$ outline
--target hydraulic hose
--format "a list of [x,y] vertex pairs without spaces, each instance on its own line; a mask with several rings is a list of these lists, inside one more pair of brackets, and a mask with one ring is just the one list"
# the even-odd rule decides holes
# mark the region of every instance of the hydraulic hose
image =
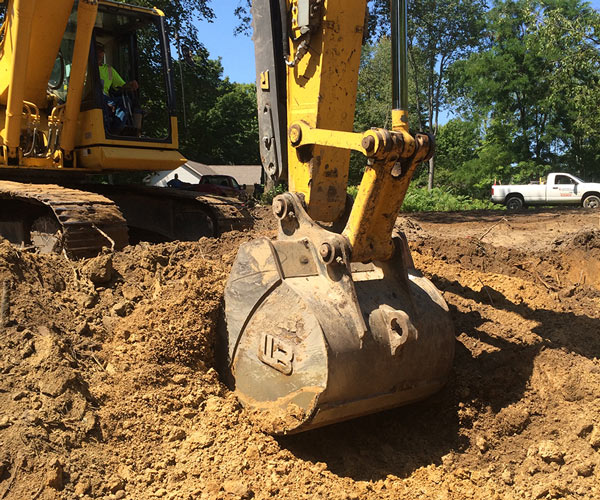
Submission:
[[283,54],[286,61],[288,60],[290,55],[289,38],[288,13],[287,15],[287,0],[279,0],[279,6],[281,25],[282,40],[282,44]]

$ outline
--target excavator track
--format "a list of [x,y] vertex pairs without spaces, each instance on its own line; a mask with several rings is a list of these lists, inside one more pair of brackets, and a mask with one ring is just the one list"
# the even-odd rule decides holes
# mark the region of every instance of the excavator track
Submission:
[[[59,240],[59,246],[72,258],[80,258],[96,256],[104,247],[120,250],[128,244],[128,231],[126,221],[114,202],[101,195],[51,184],[27,184],[9,181],[0,181],[0,200],[8,210],[2,210],[31,230],[32,239],[34,232],[39,237],[45,226],[55,224],[57,231],[54,235],[45,234],[49,237],[54,236]],[[31,237],[25,234],[25,239]]]
[[234,198],[224,197],[180,189],[135,185],[96,185],[84,185],[85,190],[93,191],[110,199],[119,207],[133,233],[139,230],[158,235],[165,241],[179,240],[184,241],[194,241],[202,237],[216,237],[225,232],[244,230],[252,228],[254,220],[245,203]]

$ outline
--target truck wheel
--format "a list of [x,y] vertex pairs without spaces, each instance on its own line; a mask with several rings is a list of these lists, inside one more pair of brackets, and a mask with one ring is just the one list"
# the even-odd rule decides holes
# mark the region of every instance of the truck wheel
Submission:
[[596,195],[589,195],[584,199],[582,204],[584,208],[591,209],[596,209],[600,208],[600,197]]
[[524,206],[523,199],[518,196],[512,196],[508,197],[505,203],[507,210],[512,211],[517,211],[521,210]]

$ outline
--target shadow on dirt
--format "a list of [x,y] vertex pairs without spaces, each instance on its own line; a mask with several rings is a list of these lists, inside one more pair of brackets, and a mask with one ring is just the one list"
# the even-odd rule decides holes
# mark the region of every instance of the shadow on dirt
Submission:
[[[555,349],[566,348],[589,359],[600,358],[600,338],[597,333],[600,329],[600,319],[591,317],[571,311],[558,312],[550,309],[532,309],[526,303],[516,304],[509,300],[500,292],[486,285],[484,289],[477,291],[464,287],[456,287],[457,283],[435,276],[431,279],[437,287],[443,290],[452,290],[453,293],[457,293],[466,299],[514,313],[526,320],[536,321],[540,324],[531,330],[543,339],[542,346]],[[478,331],[480,340],[504,349],[506,343],[514,345],[501,339],[492,337]],[[574,297],[565,300],[575,305],[574,310],[579,311],[585,310],[585,306]],[[473,312],[471,314],[479,315],[479,313]],[[593,307],[592,302],[587,302]]]
[[[390,474],[402,478],[410,476],[416,469],[433,464],[439,465],[444,455],[464,452],[469,446],[469,437],[460,429],[469,429],[472,424],[472,417],[460,416],[460,409],[468,402],[476,401],[475,406],[483,408],[490,406],[497,410],[519,399],[529,379],[533,359],[539,349],[516,350],[508,341],[498,352],[475,359],[462,343],[457,342],[454,369],[448,383],[442,391],[419,403],[372,415],[298,435],[279,439],[280,444],[302,459],[314,462],[324,462],[330,471],[340,476],[365,481],[385,479]],[[485,320],[477,314],[463,314],[454,309],[452,313],[457,332],[476,337],[481,335],[477,329]]]
[[[469,432],[478,413],[491,407],[495,413],[521,398],[530,378],[534,359],[541,346],[525,347],[494,339],[481,339],[482,335],[478,329],[486,320],[477,313],[462,313],[453,308],[452,313],[457,332],[492,343],[501,349],[475,358],[461,342],[457,341],[454,368],[449,381],[443,390],[422,402],[302,434],[279,439],[280,444],[302,459],[314,462],[324,462],[332,473],[355,480],[374,481],[384,479],[390,474],[402,478],[408,477],[421,467],[440,464],[445,454],[465,452],[470,445]],[[466,406],[473,406],[473,412],[460,412]]]
[[294,436],[279,438],[280,445],[288,449],[298,457],[311,462],[324,462],[330,471],[340,476],[365,481],[385,479],[389,473],[399,477],[407,477],[415,470],[426,465],[441,463],[441,457],[452,451],[460,450],[468,447],[468,441],[459,436],[458,400],[455,395],[455,384],[451,381],[442,391],[423,402],[341,423]]
[[[444,456],[450,453],[463,453],[469,446],[469,430],[482,413],[491,411],[495,414],[524,397],[533,371],[535,359],[541,350],[567,348],[590,359],[600,356],[600,341],[596,334],[600,328],[600,320],[568,312],[560,313],[549,310],[533,310],[525,304],[516,305],[499,292],[488,287],[480,292],[464,287],[460,293],[466,299],[489,305],[491,297],[495,308],[513,312],[524,318],[540,322],[533,331],[543,339],[539,344],[526,345],[490,335],[481,328],[488,320],[477,311],[463,312],[452,306],[451,311],[457,333],[494,347],[475,357],[461,342],[457,341],[454,368],[449,381],[444,389],[423,402],[327,427],[299,435],[279,439],[280,444],[300,458],[313,462],[324,462],[330,471],[340,476],[358,480],[373,481],[384,479],[390,474],[402,478],[408,477],[418,468],[441,463]],[[452,287],[453,283],[434,275],[433,282],[441,289]],[[461,411],[469,406],[472,411]]]

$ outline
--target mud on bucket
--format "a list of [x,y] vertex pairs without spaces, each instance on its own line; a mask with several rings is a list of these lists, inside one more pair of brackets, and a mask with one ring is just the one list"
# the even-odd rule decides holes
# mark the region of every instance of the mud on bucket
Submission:
[[446,304],[438,290],[413,267],[405,240],[395,238],[396,255],[389,262],[364,264],[325,264],[319,256],[317,248],[306,238],[281,241],[255,240],[240,247],[225,292],[226,327],[221,330],[220,341],[226,353],[225,370],[237,396],[263,430],[275,434],[296,433],[420,400],[440,389],[446,382],[454,354],[454,335]]

